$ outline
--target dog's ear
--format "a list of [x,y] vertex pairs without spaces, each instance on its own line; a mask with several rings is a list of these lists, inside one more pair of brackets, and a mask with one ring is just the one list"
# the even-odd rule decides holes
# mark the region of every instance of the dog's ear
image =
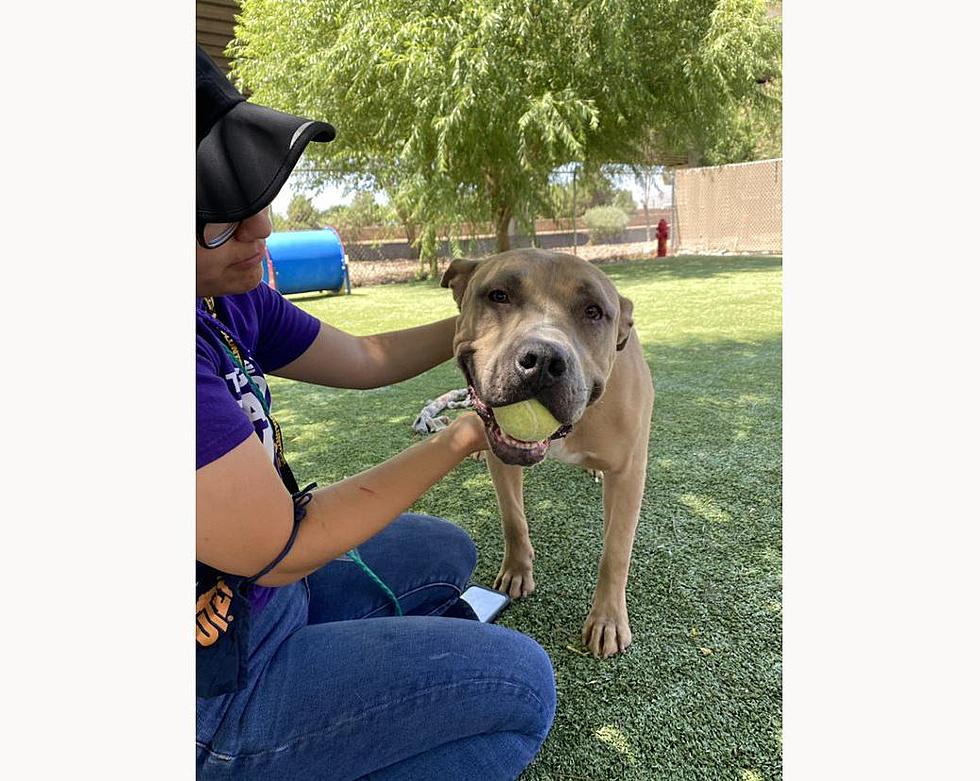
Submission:
[[617,351],[621,351],[625,346],[629,338],[633,325],[633,305],[632,301],[622,296],[619,296],[620,309],[618,322]]
[[462,298],[471,276],[479,261],[474,259],[464,258],[454,258],[441,279],[441,286],[451,288],[457,307],[461,305]]

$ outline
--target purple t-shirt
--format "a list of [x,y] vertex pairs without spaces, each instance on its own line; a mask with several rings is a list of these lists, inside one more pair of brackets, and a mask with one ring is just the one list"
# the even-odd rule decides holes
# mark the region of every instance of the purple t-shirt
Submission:
[[[320,328],[319,320],[301,310],[262,282],[258,287],[247,293],[215,299],[215,308],[220,324],[205,310],[202,299],[197,301],[196,352],[196,468],[199,469],[226,454],[253,434],[257,435],[274,464],[274,440],[272,428],[261,403],[233,359],[226,352],[220,329],[227,331],[241,351],[253,385],[264,395],[268,407],[274,412],[264,370],[272,373],[300,356],[312,343]],[[251,602],[257,607],[264,605],[272,591],[255,585]]]
[[[261,403],[233,359],[226,353],[219,327],[199,300],[197,310],[197,365],[196,369],[197,421],[196,468],[200,468],[226,454],[253,433],[257,435],[272,459],[274,452],[272,430]],[[229,333],[242,351],[246,367],[256,388],[262,392],[271,410],[272,402],[264,372],[274,372],[298,357],[310,346],[319,331],[320,321],[301,310],[262,282],[256,289],[244,294],[215,299],[215,307],[221,326]]]

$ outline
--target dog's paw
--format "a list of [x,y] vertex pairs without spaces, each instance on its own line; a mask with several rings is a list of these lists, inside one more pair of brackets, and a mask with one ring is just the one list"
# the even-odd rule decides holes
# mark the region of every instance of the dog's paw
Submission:
[[533,576],[533,550],[531,556],[520,560],[513,558],[505,558],[494,581],[493,588],[507,594],[513,599],[517,599],[527,596],[535,590],[535,584]]
[[481,462],[486,460],[486,455],[485,451],[477,451],[470,455],[471,459],[477,462]]
[[587,472],[592,478],[595,483],[602,483],[603,477],[603,471],[599,470],[588,469]]
[[601,609],[593,607],[586,620],[582,632],[582,642],[591,652],[594,656],[604,658],[626,650],[632,642],[632,636],[627,613],[625,608]]

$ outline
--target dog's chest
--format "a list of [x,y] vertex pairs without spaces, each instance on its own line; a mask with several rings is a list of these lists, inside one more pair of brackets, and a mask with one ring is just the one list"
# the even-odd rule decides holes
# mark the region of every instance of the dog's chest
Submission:
[[546,458],[554,460],[571,465],[588,468],[595,457],[594,453],[569,448],[565,440],[557,440],[551,444],[546,454]]

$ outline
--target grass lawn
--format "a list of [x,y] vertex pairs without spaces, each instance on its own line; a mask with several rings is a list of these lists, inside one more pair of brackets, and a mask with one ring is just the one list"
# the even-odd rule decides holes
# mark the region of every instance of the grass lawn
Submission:
[[[583,471],[548,461],[525,475],[526,509],[536,554],[536,594],[510,608],[500,622],[533,636],[549,652],[557,674],[558,710],[555,725],[541,753],[522,778],[534,781],[576,779],[734,779],[752,781],[781,778],[781,257],[681,257],[602,266],[624,295],[634,300],[636,326],[653,373],[657,391],[645,498],[636,539],[627,595],[634,643],[626,653],[603,662],[582,654],[579,631],[589,608],[602,541],[601,487]],[[326,484],[372,466],[417,440],[409,425],[426,401],[464,382],[452,363],[397,386],[367,392],[313,388],[283,380],[272,380],[276,411],[286,436],[287,455],[298,478]],[[424,323],[455,312],[449,291],[427,283],[357,288],[351,296],[296,295],[291,299],[320,318],[352,333],[368,333]],[[481,553],[474,579],[491,585],[503,551],[492,484],[485,465],[467,460],[412,508],[454,520],[470,531]]]

